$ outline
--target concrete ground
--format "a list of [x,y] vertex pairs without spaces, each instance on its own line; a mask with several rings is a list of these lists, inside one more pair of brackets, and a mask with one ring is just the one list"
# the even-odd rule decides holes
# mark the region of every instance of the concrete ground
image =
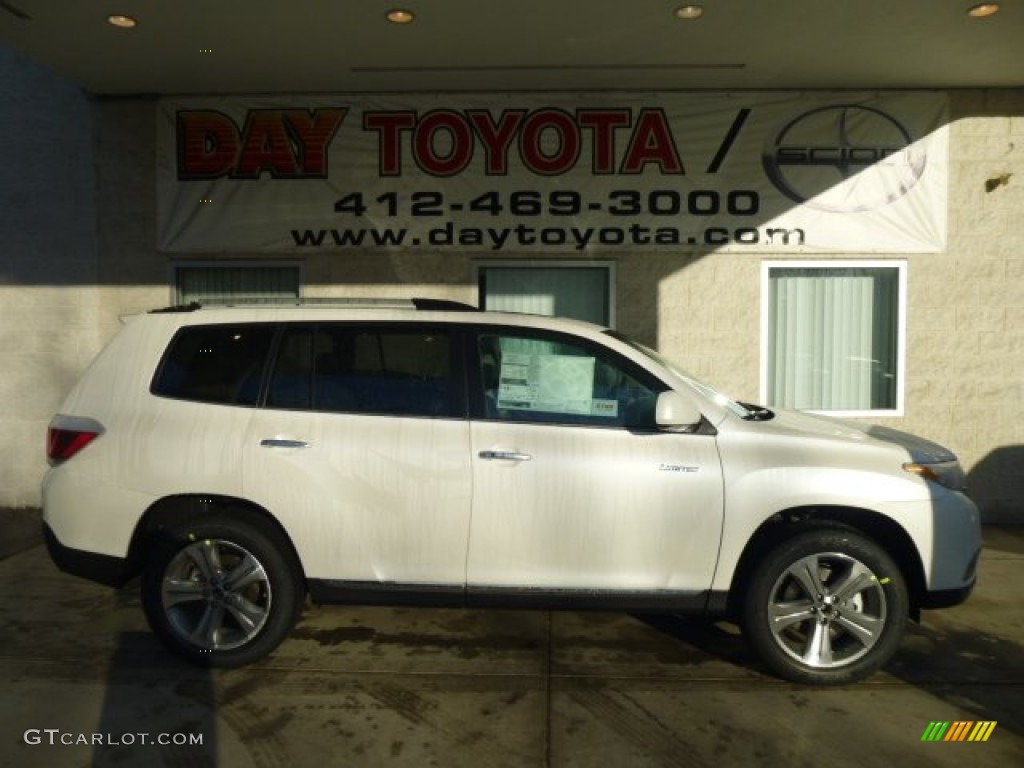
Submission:
[[[859,685],[838,689],[815,689],[784,683],[765,674],[729,628],[692,620],[601,614],[325,607],[309,609],[291,637],[270,660],[248,669],[212,672],[185,665],[163,651],[146,627],[134,585],[118,592],[58,573],[32,533],[23,512],[0,514],[0,678],[0,766],[57,767],[339,766],[628,768],[654,766],[830,766],[959,766],[1008,768],[1024,764],[1024,528],[988,530],[978,589],[967,604],[926,615],[922,625],[911,628],[901,652],[886,671]],[[935,721],[996,721],[984,743],[921,742],[923,733]],[[143,743],[167,738],[202,741],[201,745]]]

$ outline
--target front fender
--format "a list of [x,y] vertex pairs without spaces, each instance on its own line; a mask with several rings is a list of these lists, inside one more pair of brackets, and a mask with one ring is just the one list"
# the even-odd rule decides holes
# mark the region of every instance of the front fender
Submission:
[[712,587],[715,591],[728,590],[741,557],[748,543],[765,523],[777,515],[794,509],[831,508],[856,509],[888,518],[905,531],[914,543],[927,574],[931,565],[930,549],[932,543],[935,516],[931,497],[924,482],[908,474],[906,478],[871,471],[828,467],[791,466],[764,468],[730,476],[727,470],[725,488],[725,511],[720,556]]

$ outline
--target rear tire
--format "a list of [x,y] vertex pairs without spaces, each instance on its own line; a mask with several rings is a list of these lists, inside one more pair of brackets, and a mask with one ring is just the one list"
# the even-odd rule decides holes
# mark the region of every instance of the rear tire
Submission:
[[192,662],[206,666],[235,667],[252,663],[271,653],[289,633],[301,612],[304,593],[299,570],[279,536],[262,525],[226,516],[219,515],[195,519],[178,528],[162,531],[150,552],[141,579],[142,604],[153,632],[174,652]]
[[910,612],[905,577],[883,548],[858,533],[840,528],[825,528],[801,533],[777,545],[755,568],[744,597],[742,624],[745,638],[764,662],[777,675],[796,682],[821,685],[851,683],[869,676],[887,662],[899,648]]

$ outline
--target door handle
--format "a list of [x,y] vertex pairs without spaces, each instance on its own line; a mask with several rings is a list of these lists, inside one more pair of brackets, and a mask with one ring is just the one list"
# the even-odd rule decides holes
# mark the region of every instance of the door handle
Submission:
[[516,461],[528,461],[532,460],[532,455],[524,453],[505,451],[495,451],[490,450],[486,451],[482,451],[478,454],[479,458],[487,460]]
[[310,447],[309,443],[304,441],[298,440],[275,438],[268,438],[260,441],[260,447],[281,448],[301,449]]

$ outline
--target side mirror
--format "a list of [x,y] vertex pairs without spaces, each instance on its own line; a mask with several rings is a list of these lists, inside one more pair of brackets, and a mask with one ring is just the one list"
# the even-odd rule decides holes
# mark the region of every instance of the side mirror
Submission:
[[659,394],[656,404],[655,420],[658,427],[665,430],[674,431],[689,431],[695,429],[702,420],[702,414],[691,399],[678,392],[670,390]]

